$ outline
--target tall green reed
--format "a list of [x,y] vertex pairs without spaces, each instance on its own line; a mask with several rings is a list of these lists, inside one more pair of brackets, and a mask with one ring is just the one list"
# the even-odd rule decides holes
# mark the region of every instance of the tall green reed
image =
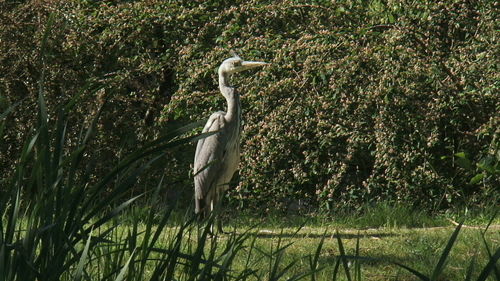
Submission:
[[[109,223],[142,195],[129,199],[124,197],[140,175],[144,173],[153,163],[165,155],[164,151],[204,136],[178,137],[183,133],[190,131],[199,124],[191,124],[161,137],[145,145],[125,158],[114,167],[101,179],[93,182],[91,173],[85,166],[85,153],[91,148],[90,141],[95,132],[99,113],[85,130],[75,147],[67,147],[68,122],[72,101],[66,106],[58,108],[56,120],[49,120],[47,108],[43,95],[43,91],[41,87],[38,96],[38,125],[24,144],[12,176],[2,188],[2,198],[0,202],[2,213],[0,245],[0,280],[60,280],[78,263],[78,268],[74,275],[82,279],[82,267],[90,251],[101,241],[106,240],[106,236],[113,232],[117,226]],[[145,242],[152,243],[158,236],[158,232],[150,239]],[[112,192],[105,192],[110,185],[114,185]],[[150,234],[152,228],[150,223],[146,231]],[[98,233],[91,238],[90,233]],[[144,243],[143,250],[148,245]],[[169,218],[165,217],[162,222]]]

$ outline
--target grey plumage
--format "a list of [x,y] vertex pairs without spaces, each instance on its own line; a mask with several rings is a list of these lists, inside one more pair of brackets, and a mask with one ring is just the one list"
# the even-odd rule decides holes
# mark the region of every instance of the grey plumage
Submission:
[[212,114],[204,127],[203,132],[209,132],[218,131],[218,133],[209,136],[198,141],[194,160],[195,206],[195,213],[201,213],[205,218],[217,206],[224,191],[228,189],[229,182],[238,168],[240,157],[241,111],[240,100],[238,91],[230,85],[230,79],[232,74],[245,70],[265,65],[263,62],[243,61],[238,55],[223,61],[218,70],[220,91],[227,101],[227,112],[220,111]]

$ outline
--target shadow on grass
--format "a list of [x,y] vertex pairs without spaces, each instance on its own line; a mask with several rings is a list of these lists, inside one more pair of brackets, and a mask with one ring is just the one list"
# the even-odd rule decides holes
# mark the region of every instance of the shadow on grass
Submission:
[[[403,256],[384,254],[379,254],[371,253],[368,255],[371,259],[360,262],[365,266],[378,266],[382,264],[385,264],[389,266],[395,266],[390,264],[390,261],[395,261],[400,263],[413,265],[419,263],[419,257],[415,256],[407,255]],[[326,249],[327,255],[320,257],[320,261],[325,264],[334,264],[337,260],[340,253],[335,249]],[[363,254],[360,255],[363,256]]]
[[334,233],[328,233],[324,234],[314,233],[286,233],[264,232],[260,231],[251,235],[256,236],[259,238],[305,238],[320,239],[324,237],[333,239],[339,237],[344,240],[345,239],[352,239],[373,238],[377,238],[392,237],[398,235],[391,233],[358,233],[360,234],[348,233],[349,234],[341,233],[338,234]]

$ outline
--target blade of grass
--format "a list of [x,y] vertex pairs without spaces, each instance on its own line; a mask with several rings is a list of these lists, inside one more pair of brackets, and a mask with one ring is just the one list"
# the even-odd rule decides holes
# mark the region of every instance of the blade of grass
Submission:
[[177,137],[189,132],[196,128],[201,127],[205,125],[206,120],[200,120],[193,122],[173,130],[158,138],[146,144],[145,147],[151,147],[156,146],[164,142],[172,140]]
[[346,260],[345,255],[346,257],[344,247],[338,231],[337,230],[336,234],[340,255],[346,276],[347,280],[349,281],[353,280],[352,279],[350,275],[349,267],[347,259]]
[[121,281],[125,280],[125,276],[129,267],[131,261],[134,255],[135,251],[135,249],[131,254],[129,258],[123,267],[115,280],[116,281]]
[[385,262],[393,264],[404,269],[408,271],[423,281],[430,281],[431,279],[423,274],[414,269],[407,266],[398,262],[382,259],[369,257],[361,256],[351,256],[347,255],[345,256],[340,256],[339,258],[349,259],[362,261],[381,262]]
[[493,270],[496,268],[497,263],[500,258],[500,248],[498,248],[495,253],[491,256],[487,264],[483,269],[480,274],[477,280],[478,281],[485,281]]
[[332,273],[332,279],[333,281],[337,280],[337,276],[339,268],[340,268],[340,264],[341,260],[339,257],[336,261],[333,272]]
[[76,281],[80,281],[83,276],[83,269],[85,262],[86,262],[89,249],[92,236],[92,231],[91,231],[87,241],[81,255],[80,260],[75,270],[74,279]]
[[[354,269],[355,273],[355,280],[360,281],[361,281],[361,265],[359,261],[360,260],[355,260],[355,265]],[[359,256],[360,248],[360,234],[358,230],[358,233],[356,241],[355,256]]]
[[30,156],[37,141],[39,136],[39,132],[37,132],[31,139],[23,149],[21,153],[20,161],[20,165],[24,165],[27,160],[28,156]]
[[[97,202],[91,202],[90,199],[95,200],[94,196],[98,196],[99,192],[95,192],[88,200],[85,205],[92,208],[88,212],[82,221],[89,221],[107,207],[111,203],[122,197],[135,183],[136,178],[149,168],[152,164],[163,157],[166,153],[162,153],[162,154],[152,159],[146,163],[140,166],[134,170],[129,172],[124,180],[115,187],[113,191],[101,198],[99,198]],[[83,206],[81,212],[85,211]]]
[[6,108],[2,114],[0,114],[0,121],[1,121],[7,117],[15,108],[16,107],[26,98],[24,98],[12,105],[10,105],[7,109]]
[[320,254],[323,246],[326,235],[326,228],[321,239],[312,258],[310,256],[309,260],[311,273],[311,281],[316,281],[316,272],[314,272],[318,269],[319,261]]
[[271,270],[269,276],[269,280],[278,280],[291,268],[296,264],[297,260],[293,261],[282,269],[280,271],[279,268],[282,262],[282,260],[284,256],[285,250],[293,244],[292,242],[287,244],[281,247],[283,233],[284,229],[282,227],[277,244],[277,248],[276,251],[272,252],[271,255]]
[[483,232],[482,233],[483,237],[484,236],[495,219],[500,211],[498,209],[496,210],[495,211],[495,212],[491,217],[488,222]]
[[[496,217],[499,211],[497,209],[495,212],[488,222],[488,223],[485,228],[484,231],[481,232],[481,238],[489,258],[491,259],[493,256],[493,255],[487,240],[486,237],[486,233]],[[493,270],[495,276],[497,280],[500,280],[500,272],[497,265],[494,265]]]
[[226,243],[226,247],[221,256],[221,262],[220,260],[221,269],[219,269],[215,276],[215,280],[224,280],[226,276],[230,273],[230,269],[233,262],[239,252],[244,248],[245,248],[244,243],[249,238],[248,232],[241,234],[236,234],[234,231]]
[[457,238],[463,223],[462,221],[456,228],[448,241],[447,245],[446,245],[434,270],[432,274],[430,279],[433,280],[437,280],[437,279],[441,274],[445,266],[445,263],[448,256]]
[[131,205],[134,201],[143,196],[143,194],[134,197],[124,202],[107,214],[102,218],[87,228],[83,233],[89,233],[93,226],[93,228],[97,228],[104,224],[114,217],[115,217],[119,214],[126,208]]
[[[142,260],[146,260],[151,253],[151,249],[154,245],[159,235],[157,236],[158,232],[162,230],[166,224],[166,221],[162,220],[163,223],[157,226],[157,229],[150,241],[152,229],[154,223],[153,221],[155,214],[154,208],[150,207],[149,213],[146,222],[146,228],[143,241],[140,250]],[[155,189],[152,197],[150,200],[150,206],[155,206],[159,200],[159,192],[163,182],[164,175]],[[146,267],[146,262],[142,262],[140,265],[138,276],[142,276]],[[137,224],[137,222],[134,223]]]
[[[481,238],[487,253],[490,260],[493,256],[493,255],[487,240],[485,236],[485,232],[481,233]],[[495,275],[497,280],[500,280],[500,273],[496,264],[495,266],[494,264],[493,271]]]
[[[192,256],[193,260],[192,260],[188,270],[189,270],[189,279],[187,280],[195,280],[196,277],[200,269],[200,265],[202,262],[203,258],[203,254],[207,239],[207,238],[211,232],[211,229],[214,222],[214,218],[213,215],[211,215],[206,225],[203,229],[201,236],[198,237],[198,244],[195,251]],[[214,235],[213,239],[217,239],[217,238],[216,234],[212,234]]]
[[[176,147],[180,145],[188,143],[199,139],[211,134],[203,134],[201,135],[193,136],[184,138],[177,140],[165,143],[152,148],[147,146],[144,147],[131,154],[114,167],[105,177],[89,190],[89,199],[82,207],[82,211],[86,210],[93,204],[95,199],[98,195],[105,187],[108,184],[121,172],[128,168],[135,162],[148,156],[152,155],[156,153],[162,153],[154,159],[159,160],[165,152],[165,150]],[[119,189],[115,189],[112,193],[114,197],[118,193],[123,191]],[[95,215],[92,212],[91,215]],[[152,160],[150,164],[153,162]]]
[[471,281],[472,279],[472,274],[474,270],[476,259],[476,255],[474,255],[467,269],[466,277],[465,277],[464,281]]
[[[179,258],[182,258],[180,251],[181,243],[184,236],[185,225],[181,225],[175,237],[168,246],[169,251],[163,252],[164,256],[160,265],[157,265],[152,275],[150,280],[153,281],[160,280],[160,277],[163,273],[164,277],[163,280],[174,280],[175,268],[177,265]],[[154,251],[155,249],[151,247],[150,251]],[[188,256],[188,259],[192,257]]]
[[2,222],[1,227],[2,232],[0,236],[1,241],[0,246],[0,280],[3,279],[7,280],[8,276],[13,273],[9,270],[14,266],[14,262],[11,258],[11,253],[10,255],[12,249],[8,249],[8,246],[13,244],[14,235],[19,215],[20,201],[20,191],[18,188],[14,198],[14,206],[10,208],[7,220],[7,226],[4,233],[3,224]]
[[3,229],[4,228],[0,227],[0,232],[1,230],[2,235],[0,235],[0,281],[4,281],[7,280],[8,276],[7,275],[6,268],[8,268],[7,259],[6,253],[7,255],[5,244],[3,240]]
[[16,227],[19,215],[20,203],[20,190],[18,189],[16,193],[15,198],[14,205],[10,214],[9,213],[9,218],[6,231],[5,238],[5,240],[4,238],[6,244],[12,244],[13,242],[14,235],[16,231],[15,229]]
[[5,126],[5,122],[1,120],[0,121],[0,138],[3,139],[3,137]]
[[43,32],[43,36],[41,42],[40,54],[40,58],[42,61],[42,67],[43,65],[43,61],[47,52],[46,53],[46,49],[48,44],[48,38],[52,30],[54,22],[55,22],[55,13],[50,13],[46,24],[45,27],[45,31]]

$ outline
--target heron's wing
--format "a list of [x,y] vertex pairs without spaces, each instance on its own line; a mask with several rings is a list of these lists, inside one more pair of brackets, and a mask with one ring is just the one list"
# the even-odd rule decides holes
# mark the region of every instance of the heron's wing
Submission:
[[195,184],[195,194],[197,199],[202,199],[220,175],[226,152],[227,135],[224,130],[225,123],[224,112],[218,112],[211,115],[203,130],[205,132],[219,131],[219,133],[210,136],[199,140],[197,145],[194,162]]

